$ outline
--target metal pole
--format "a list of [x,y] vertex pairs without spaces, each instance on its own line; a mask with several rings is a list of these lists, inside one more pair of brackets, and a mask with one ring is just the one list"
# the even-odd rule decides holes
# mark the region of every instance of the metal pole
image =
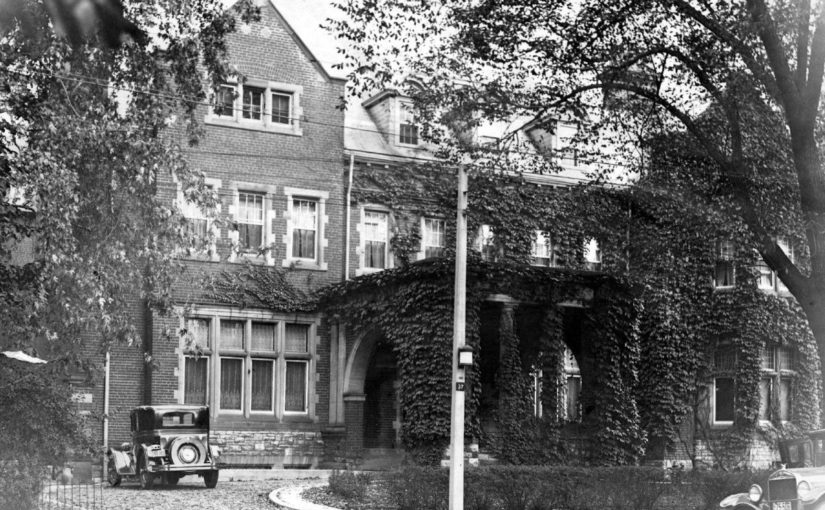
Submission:
[[466,222],[467,194],[467,171],[463,165],[458,168],[458,199],[456,229],[455,282],[454,315],[454,333],[453,338],[451,392],[452,397],[449,493],[449,510],[463,510],[464,506],[463,490],[464,470],[464,417],[465,395],[464,389],[465,379],[464,369],[458,366],[458,350],[465,345],[466,276],[467,227]]

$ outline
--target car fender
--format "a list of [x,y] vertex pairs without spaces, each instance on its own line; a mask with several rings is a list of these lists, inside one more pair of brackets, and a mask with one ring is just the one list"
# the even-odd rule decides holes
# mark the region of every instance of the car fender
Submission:
[[122,451],[110,449],[107,452],[110,462],[114,463],[115,468],[120,475],[127,474],[131,475],[135,473],[135,466],[134,459],[131,452]]
[[754,504],[749,498],[749,493],[739,493],[737,494],[733,494],[723,499],[719,504],[719,509],[731,509],[742,510],[746,509],[751,510],[765,510],[766,505],[762,504]]

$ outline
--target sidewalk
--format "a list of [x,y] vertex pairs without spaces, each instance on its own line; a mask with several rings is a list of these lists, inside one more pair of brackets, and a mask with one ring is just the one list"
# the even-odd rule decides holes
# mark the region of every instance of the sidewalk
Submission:
[[324,481],[317,480],[317,481],[298,484],[273,490],[269,496],[270,501],[279,506],[292,510],[339,510],[332,507],[316,504],[305,500],[301,497],[301,493],[308,488],[323,485]]

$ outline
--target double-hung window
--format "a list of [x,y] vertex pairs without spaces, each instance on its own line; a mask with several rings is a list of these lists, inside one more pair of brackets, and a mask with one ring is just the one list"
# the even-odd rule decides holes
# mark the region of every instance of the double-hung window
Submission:
[[316,260],[317,233],[318,227],[318,201],[310,199],[297,198],[292,200],[292,212],[291,210],[293,224],[292,233],[292,258],[299,259],[307,259]]
[[411,104],[407,102],[399,102],[399,143],[405,145],[419,145],[419,128],[415,122],[413,110]]
[[277,124],[289,125],[292,121],[292,101],[293,95],[279,92],[273,92],[271,95],[271,119],[272,123]]
[[257,120],[259,121],[263,120],[265,105],[266,89],[261,87],[255,87],[247,85],[242,85],[242,109],[241,113],[243,119]]
[[[787,288],[777,275],[764,261],[757,253],[758,261],[757,260],[758,276],[757,284],[759,289],[768,291],[783,292],[788,292]],[[779,247],[786,255],[792,263],[795,263],[795,251],[786,238],[780,237],[775,240]]]
[[263,130],[288,134],[301,135],[299,120],[301,109],[299,105],[303,87],[251,78],[245,82],[222,84],[216,91],[210,111],[205,120],[207,124],[213,124]]
[[735,284],[735,267],[734,263],[735,253],[735,244],[730,240],[717,240],[715,247],[714,288],[732,288]]
[[207,405],[209,396],[208,385],[209,354],[211,354],[209,338],[209,320],[195,318],[187,321],[184,339],[184,378],[183,404]]
[[486,224],[479,226],[474,244],[475,248],[480,254],[483,261],[494,262],[497,257],[497,249],[495,241],[495,235],[491,226]]
[[446,247],[446,222],[444,219],[432,218],[424,218],[422,228],[422,246],[423,258],[440,257],[444,255],[444,251]]
[[363,234],[363,252],[364,260],[363,267],[367,269],[384,269],[388,267],[387,263],[389,242],[388,238],[389,232],[388,226],[389,220],[389,216],[388,212],[365,210],[362,230]]
[[251,318],[221,316],[217,313],[208,318],[196,317],[186,320],[187,333],[182,350],[182,380],[179,387],[182,391],[180,398],[183,403],[212,405],[219,415],[235,419],[247,418],[251,416],[281,418],[286,415],[310,415],[310,399],[314,323],[295,323],[295,318],[261,317],[257,313]]
[[593,271],[598,271],[601,269],[602,261],[602,253],[598,242],[595,238],[591,238],[585,241],[583,254],[586,268]]
[[711,414],[713,425],[733,425],[735,414],[736,393],[735,374],[737,355],[735,347],[727,345],[718,348],[714,353],[713,363],[714,373],[712,392]]
[[329,197],[328,192],[316,190],[284,187],[285,202],[286,208],[282,213],[286,221],[286,233],[282,236],[286,257],[282,260],[283,267],[292,267],[311,270],[326,270],[325,254],[327,243],[325,236],[326,223],[328,219],[325,213],[326,208],[325,204]]
[[762,376],[760,380],[760,398],[759,419],[765,421],[791,421],[792,389],[793,379],[795,375],[795,358],[792,350],[786,347],[768,344],[761,352],[761,368]]
[[[177,203],[181,213],[186,219],[186,239],[188,243],[186,247],[191,255],[197,252],[211,251],[213,255],[216,255],[212,241],[216,235],[212,230],[212,219],[215,214],[215,210],[211,209],[207,209],[191,201],[187,200],[183,191],[179,191]],[[206,188],[207,194],[215,193],[216,184],[207,184]],[[215,183],[219,183],[221,181],[211,180]]]
[[260,193],[245,191],[238,191],[238,198],[236,218],[236,222],[238,234],[238,249],[242,252],[256,252],[262,248],[264,239],[264,225],[265,221],[264,206],[264,194]]
[[309,349],[309,326],[305,324],[287,324],[285,330],[285,347],[284,351],[285,361],[285,373],[284,410],[286,414],[294,413],[303,414],[307,413],[308,397],[307,391],[308,385],[309,361],[308,357]]
[[553,243],[550,235],[540,230],[535,232],[532,245],[532,264],[537,266],[556,267],[560,266],[559,261],[558,246]]

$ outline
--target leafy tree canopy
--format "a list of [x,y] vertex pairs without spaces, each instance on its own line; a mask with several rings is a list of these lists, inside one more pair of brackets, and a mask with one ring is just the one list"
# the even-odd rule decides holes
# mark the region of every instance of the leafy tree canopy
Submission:
[[[658,200],[680,205],[685,220],[667,224],[692,236],[726,235],[757,252],[796,298],[818,343],[820,359],[825,359],[825,174],[822,167],[822,122],[821,95],[825,65],[825,3],[814,0],[622,0],[618,1],[448,0],[427,3],[359,0],[341,6],[348,21],[331,24],[350,49],[346,53],[355,95],[394,86],[416,98],[425,133],[455,153],[481,155],[480,165],[511,169],[515,153],[519,165],[531,171],[552,171],[553,164],[526,157],[518,147],[491,159],[488,153],[454,134],[485,122],[522,120],[553,131],[555,118],[581,123],[576,142],[596,177],[627,178],[642,183],[629,192],[637,213],[654,216],[662,210],[649,206]],[[795,261],[775,241],[780,234],[796,241]],[[720,231],[696,231],[696,225],[722,224]],[[670,142],[684,149],[666,153]],[[673,157],[681,158],[678,165],[662,164]]]
[[[128,314],[142,300],[162,312],[170,306],[170,287],[177,272],[176,249],[193,241],[193,235],[179,211],[157,191],[159,178],[164,173],[176,180],[186,198],[203,206],[213,203],[199,171],[188,165],[177,144],[182,137],[195,144],[201,134],[195,115],[197,105],[205,100],[210,84],[221,83],[228,71],[226,37],[234,28],[239,12],[243,19],[255,18],[257,11],[249,2],[241,2],[231,11],[220,1],[183,2],[167,0],[129,2],[125,15],[145,36],[112,48],[105,30],[71,34],[74,44],[53,33],[44,3],[35,0],[14,1],[18,16],[4,20],[0,37],[0,242],[0,322],[4,324],[0,347],[29,347],[38,343],[43,357],[74,354],[84,333],[101,334],[106,345],[119,341],[136,344],[141,339]],[[57,351],[51,355],[43,352],[43,343]]]

